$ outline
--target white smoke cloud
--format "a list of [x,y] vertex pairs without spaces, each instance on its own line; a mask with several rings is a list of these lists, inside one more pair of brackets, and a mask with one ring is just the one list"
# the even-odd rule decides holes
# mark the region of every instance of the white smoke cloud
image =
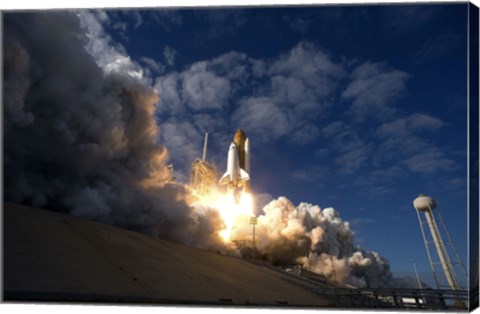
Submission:
[[[365,251],[354,245],[354,233],[347,221],[342,220],[338,212],[332,208],[322,209],[318,206],[306,203],[301,203],[296,207],[285,197],[279,197],[266,205],[263,209],[264,213],[257,218],[256,235],[256,247],[261,258],[268,260],[273,264],[285,266],[295,264],[299,264],[308,269],[324,276],[330,281],[349,284],[362,288],[369,287],[394,287],[398,285],[390,270],[388,261],[377,252]],[[251,235],[249,230],[239,228],[235,235],[235,239],[250,239]]]

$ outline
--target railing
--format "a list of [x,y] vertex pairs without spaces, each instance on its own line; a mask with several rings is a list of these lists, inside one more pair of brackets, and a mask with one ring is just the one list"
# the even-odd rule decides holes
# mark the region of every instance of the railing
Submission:
[[314,288],[310,290],[317,295],[336,300],[339,306],[350,307],[385,308],[422,309],[455,310],[467,310],[468,300],[468,291],[453,290],[407,289],[358,289],[336,288]]
[[334,302],[340,307],[350,308],[355,307],[362,308],[380,308],[422,310],[428,309],[433,310],[467,311],[469,303],[469,294],[467,290],[429,289],[396,289],[390,288],[386,289],[356,288],[350,286],[331,283],[322,275],[302,269],[299,275],[287,271],[283,268],[273,266],[269,263],[256,260],[247,260],[259,266],[263,266],[286,275],[291,281],[302,285],[305,289]]

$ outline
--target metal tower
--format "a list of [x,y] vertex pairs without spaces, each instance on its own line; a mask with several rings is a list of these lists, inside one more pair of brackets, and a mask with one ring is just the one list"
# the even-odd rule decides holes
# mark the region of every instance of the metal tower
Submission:
[[205,136],[203,150],[202,159],[196,158],[192,164],[190,174],[190,184],[197,192],[201,194],[205,194],[209,192],[212,187],[216,185],[217,179],[217,175],[215,167],[206,160],[207,149],[208,139],[208,133],[205,133]]
[[[465,274],[465,277],[467,274],[466,269],[451,238],[441,215],[433,198],[421,194],[414,200],[413,204],[416,210],[428,257],[437,288],[440,289],[441,285],[437,276],[436,270],[435,266],[441,266],[449,287],[453,290],[460,290],[461,286],[455,270],[455,266],[460,266]],[[434,255],[431,251],[431,244],[434,243],[439,261],[434,260]],[[427,233],[424,229],[424,224],[427,224],[430,231],[431,237],[428,237]],[[420,212],[424,213],[426,221],[422,219]],[[450,245],[450,255],[446,245],[446,244]],[[452,262],[452,256],[454,260]],[[439,228],[440,225],[442,229]]]

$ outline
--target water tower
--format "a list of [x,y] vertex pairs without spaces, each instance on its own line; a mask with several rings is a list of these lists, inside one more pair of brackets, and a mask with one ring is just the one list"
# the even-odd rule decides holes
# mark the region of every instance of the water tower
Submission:
[[[435,266],[440,264],[446,279],[449,287],[453,290],[460,290],[461,286],[458,280],[454,265],[458,265],[462,267],[466,276],[466,270],[459,256],[455,246],[446,227],[442,217],[433,198],[421,194],[414,200],[413,204],[416,210],[421,230],[430,264],[437,287],[440,288],[439,281],[435,270]],[[439,262],[434,261],[434,255],[431,251],[431,244],[433,243],[439,259]],[[428,237],[424,227],[427,223],[432,238]],[[450,255],[445,244],[450,244]],[[423,220],[420,213],[424,214],[426,221]],[[443,230],[443,237],[440,231],[439,224]],[[455,261],[451,261],[453,257]],[[435,216],[438,220],[438,224],[437,222]]]

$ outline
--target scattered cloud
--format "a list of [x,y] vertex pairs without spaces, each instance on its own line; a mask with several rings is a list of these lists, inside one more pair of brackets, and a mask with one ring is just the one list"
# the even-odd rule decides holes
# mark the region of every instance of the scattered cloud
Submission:
[[342,121],[336,121],[329,124],[322,129],[322,134],[329,142],[331,149],[333,149],[335,158],[333,158],[334,164],[335,167],[340,174],[347,175],[353,174],[361,169],[368,161],[372,153],[373,145],[363,139],[358,129],[356,129],[353,125],[349,125]]
[[319,136],[320,132],[315,124],[311,123],[307,123],[302,127],[296,130],[292,135],[290,140],[292,143],[303,144],[311,143],[312,142]]
[[[161,74],[154,83],[160,99],[157,106],[157,118],[166,123],[161,132],[161,139],[169,149],[171,158],[178,165],[176,169],[187,170],[191,161],[198,156],[204,132],[208,132],[221,146],[229,141],[224,129],[235,129],[240,126],[259,143],[265,143],[282,138],[289,144],[303,145],[314,142],[321,137],[326,140],[329,158],[327,162],[336,173],[346,177],[360,174],[372,184],[359,180],[352,181],[353,185],[358,184],[365,195],[388,194],[395,179],[417,172],[432,173],[442,170],[442,166],[453,166],[454,162],[437,147],[420,136],[424,132],[436,132],[444,128],[444,121],[424,113],[414,113],[407,115],[394,107],[394,101],[405,92],[405,83],[409,75],[405,72],[391,68],[385,63],[364,62],[348,73],[347,61],[336,62],[323,50],[309,42],[300,42],[290,50],[270,60],[252,59],[243,53],[232,51],[214,58],[194,63],[182,71]],[[336,95],[351,103],[347,114],[336,121],[321,125],[322,117],[331,110]],[[292,175],[294,180],[306,182],[325,175],[324,169],[306,172],[297,171]],[[366,129],[357,124],[372,118],[377,128]],[[175,49],[167,46],[164,59],[174,61]],[[154,68],[155,64],[144,59],[144,63]],[[426,151],[430,154],[419,154]]]
[[303,167],[299,169],[292,172],[291,176],[294,182],[305,183],[310,183],[308,184],[314,183],[317,185],[321,185],[325,180],[330,177],[331,171],[328,167],[317,165],[309,167]]
[[438,171],[449,172],[456,170],[458,166],[455,162],[446,156],[443,152],[433,146],[432,148],[414,155],[406,160],[405,163],[407,167],[411,172],[415,173],[428,174],[432,174],[438,172]]
[[211,40],[220,38],[224,36],[234,34],[236,30],[246,24],[247,20],[247,17],[244,11],[240,9],[205,10],[204,9],[194,10],[195,17],[203,23],[206,29],[199,34],[203,39]]
[[389,195],[396,190],[395,183],[402,178],[408,175],[407,171],[401,167],[396,165],[390,166],[383,165],[380,167],[372,167],[361,176],[356,177],[352,182],[352,185],[356,187],[361,195],[368,197],[372,197],[376,198]]
[[147,13],[153,20],[156,26],[160,27],[163,31],[167,32],[171,32],[175,29],[180,28],[183,24],[183,19],[177,10],[173,9],[165,9],[160,9],[144,11],[146,15]]
[[430,39],[423,44],[419,50],[415,53],[414,58],[417,62],[422,62],[426,60],[433,60],[446,54],[450,51],[453,47],[458,46],[460,40],[459,36],[451,32],[446,32],[448,33],[443,33],[436,37]]
[[387,26],[398,32],[411,31],[415,29],[420,27],[427,22],[433,17],[433,10],[427,5],[420,5],[400,5],[386,6],[384,9],[384,19]]
[[164,58],[166,63],[167,64],[172,67],[174,66],[176,53],[177,53],[176,50],[169,46],[165,46],[163,53]]
[[123,33],[124,32],[127,30],[127,23],[125,22],[117,22],[111,27],[116,30]]
[[239,106],[234,115],[233,118],[237,125],[242,125],[245,129],[253,131],[261,141],[266,141],[270,139],[277,139],[290,132],[291,128],[287,115],[283,112],[281,108],[268,97],[251,97],[243,100],[239,103]]
[[322,132],[325,137],[331,137],[337,135],[342,132],[345,132],[348,128],[348,126],[342,121],[336,121],[329,124],[322,129]]
[[[162,124],[161,134],[164,141],[165,141],[169,151],[175,154],[174,159],[176,165],[190,165],[194,158],[199,156],[200,152],[200,147],[203,140],[203,134],[196,129],[195,126],[188,122],[174,119],[170,119]],[[188,173],[186,170],[184,173]]]
[[[267,84],[263,85],[254,96],[240,102],[234,116],[234,121],[247,122],[252,132],[264,140],[275,139],[287,135],[292,143],[306,144],[315,140],[320,133],[317,125],[318,119],[330,105],[330,97],[334,92],[339,81],[345,74],[343,66],[334,62],[329,55],[311,43],[301,42],[286,53],[281,55],[271,63],[267,63],[265,67],[265,74],[270,78]],[[256,112],[257,117],[252,120],[251,116]],[[258,117],[258,112],[261,112],[263,118]],[[273,130],[272,134],[268,134],[267,130]],[[280,126],[280,122],[285,124]]]
[[[442,170],[441,164],[445,164],[446,161],[453,163],[454,162],[444,156],[440,157],[438,154],[432,155],[423,155],[418,153],[430,151],[440,152],[440,149],[434,143],[430,143],[429,138],[425,136],[424,132],[437,132],[446,125],[443,121],[435,117],[420,113],[416,113],[381,124],[376,132],[376,136],[382,141],[379,143],[375,161],[380,165],[389,164],[393,162],[399,163],[399,160],[407,160],[404,165],[409,170],[416,173],[421,172],[433,172]],[[429,156],[430,162],[440,162],[439,166],[430,165],[426,168],[422,170],[418,165]]]
[[405,90],[405,82],[409,75],[405,72],[399,70],[391,69],[384,63],[377,63],[365,62],[356,68],[350,75],[350,81],[348,85],[341,95],[345,99],[353,101],[350,110],[353,117],[356,121],[361,122],[372,118],[376,120],[383,120],[394,115],[396,110],[390,104],[401,95]]
[[376,222],[374,219],[370,218],[352,218],[354,219],[349,219],[349,223],[352,228],[357,228],[362,225],[370,224],[374,224]]
[[[192,160],[198,156],[204,133],[209,132],[210,136],[219,145],[224,144],[228,141],[225,132],[231,123],[228,111],[232,105],[232,97],[241,89],[252,70],[248,60],[242,54],[231,52],[213,59],[194,63],[181,72],[170,72],[159,76],[155,81],[155,86],[160,98],[157,107],[157,118],[168,123],[187,126],[188,133],[180,131],[181,135],[170,137],[168,131],[161,134],[162,141],[169,148],[171,159],[175,161],[177,169],[186,172]],[[168,130],[173,132],[173,127]],[[183,140],[184,145],[180,144]]]
[[125,12],[130,12],[132,17],[134,21],[134,28],[136,28],[140,27],[143,23],[143,18],[140,12],[141,11],[132,10],[131,12],[130,10]]
[[181,85],[180,76],[178,72],[173,72],[156,78],[155,84],[155,88],[160,96],[159,102],[157,106],[157,114],[159,114],[163,117],[168,116],[177,116],[180,114],[186,113],[186,107],[184,104],[181,93]]
[[297,17],[290,21],[289,22],[290,29],[295,32],[297,32],[303,35],[305,34],[311,25],[313,21],[310,19],[303,18],[299,17]]
[[353,144],[353,148],[346,149],[344,153],[335,158],[335,162],[338,167],[339,173],[344,174],[353,174],[357,172],[368,159],[370,151],[370,148],[363,143]]
[[129,75],[132,77],[146,81],[149,81],[150,78],[146,77],[142,67],[130,58],[122,45],[112,40],[111,36],[106,32],[105,32],[103,24],[109,24],[110,20],[106,14],[100,10],[81,10],[76,13],[80,20],[81,26],[85,29],[88,42],[85,47],[88,52],[93,56],[97,64],[108,73],[111,72],[115,72]]
[[145,66],[148,71],[150,71],[150,76],[156,75],[164,73],[165,69],[165,66],[161,63],[151,58],[147,57],[142,57],[141,56],[140,61]]
[[[102,9],[103,15],[101,16],[97,16],[97,18],[103,25],[107,30],[114,30],[117,35],[125,42],[128,43],[130,39],[129,36],[129,27],[137,28],[143,23],[143,19],[139,11],[135,10],[109,10],[103,11]],[[96,9],[95,11],[91,11],[93,14],[97,14]]]
[[282,55],[279,59],[272,64],[269,72],[274,75],[286,75],[298,79],[306,86],[314,89],[315,95],[322,96],[326,96],[332,93],[337,85],[339,79],[344,77],[346,73],[342,64],[334,62],[330,56],[320,48],[309,42],[302,41],[287,53]]
[[[218,142],[225,142],[224,127],[230,125],[235,129],[240,126],[261,144],[275,139],[284,138],[290,143],[301,145],[313,142],[321,135],[318,119],[331,105],[331,99],[334,95],[339,81],[347,75],[342,63],[337,63],[325,52],[311,43],[301,42],[289,51],[271,60],[253,59],[243,53],[232,51],[209,60],[199,61],[192,64],[181,72],[172,72],[161,75],[155,80],[155,86],[160,98],[157,108],[157,114],[163,121],[175,118],[179,121],[190,124],[199,134],[206,131],[215,136]],[[168,145],[169,138],[162,138],[169,148],[172,158],[177,156],[176,150],[186,150],[187,146],[177,145]],[[184,137],[185,141],[191,142],[197,139]],[[221,125],[223,130],[215,129],[215,125]],[[184,156],[189,152],[181,152],[178,156]]]
[[230,95],[230,81],[223,77],[217,75],[213,72],[208,70],[206,62],[199,62],[192,65],[189,70],[182,73],[181,78],[182,80],[183,96],[189,108],[195,111],[199,111],[211,109],[221,109],[228,105],[228,99]]
[[400,118],[384,123],[378,128],[377,133],[380,137],[384,138],[396,136],[401,136],[403,137],[412,135],[412,132],[425,130],[428,131],[436,131],[444,126],[444,122],[438,118],[424,114],[419,113],[415,113],[405,117]]

